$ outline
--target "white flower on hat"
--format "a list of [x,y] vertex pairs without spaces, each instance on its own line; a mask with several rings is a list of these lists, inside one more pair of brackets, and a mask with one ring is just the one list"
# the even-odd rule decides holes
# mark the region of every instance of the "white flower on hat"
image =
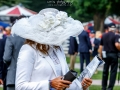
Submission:
[[50,24],[56,23],[55,22],[55,14],[51,12],[46,12],[48,13],[44,13],[45,19],[46,24],[48,22]]
[[61,21],[65,21],[66,20],[68,16],[66,12],[61,11],[59,12],[58,13],[56,16],[57,19]]
[[44,29],[47,29],[48,28],[48,24],[44,24],[46,23],[42,21],[39,23],[37,24]]
[[38,24],[43,30],[49,31],[51,28],[51,27],[55,22],[55,17],[49,13],[46,13],[44,16],[44,17],[43,21],[39,21]]
[[66,21],[68,17],[66,12],[64,12],[60,11],[60,12],[57,13],[59,14],[56,14],[52,12],[50,12],[44,13],[44,17],[43,21],[38,22],[38,25],[42,28],[44,29],[42,30],[49,31],[53,29],[53,28],[59,25],[64,23],[64,21]]
[[42,27],[44,30],[49,31],[55,27],[60,24],[61,20],[60,22],[56,17],[55,13],[51,12],[46,12],[48,13],[44,13],[44,17],[43,21],[40,21],[38,25]]

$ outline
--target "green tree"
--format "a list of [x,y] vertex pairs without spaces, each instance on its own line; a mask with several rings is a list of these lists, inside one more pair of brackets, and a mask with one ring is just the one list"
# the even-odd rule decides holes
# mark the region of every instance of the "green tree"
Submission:
[[0,6],[5,5],[10,6],[14,6],[20,4],[21,4],[27,8],[32,10],[38,12],[42,9],[47,8],[54,8],[65,11],[69,6],[70,5],[65,6],[67,5],[64,5],[64,0],[0,0]]
[[0,0],[0,6],[7,5],[8,6],[12,6],[17,5],[21,3],[26,4],[31,3],[31,0]]
[[[94,21],[94,29],[96,30],[100,30],[102,31],[103,29],[104,21],[107,16],[111,14],[119,14],[120,12],[120,11],[117,10],[117,9],[119,6],[120,0],[74,0],[73,3],[72,7],[69,8],[68,11],[71,15],[77,19],[82,20],[80,21],[85,21],[91,19],[95,20]],[[75,11],[75,13],[72,12]]]
[[66,10],[69,6],[70,5],[65,6],[67,5],[63,5],[65,4],[64,1],[65,0],[0,0],[0,6],[5,5],[10,6],[14,6],[20,4],[20,3],[24,6],[34,11],[38,12],[42,9],[47,8],[56,8],[60,10]]
[[[42,9],[47,8],[55,8],[61,10],[65,10],[70,6],[63,5],[63,3],[65,1],[63,0],[30,0],[31,2],[32,3],[24,4],[26,6],[27,4],[28,8],[31,8],[29,9],[33,10],[37,12],[38,12]],[[63,2],[58,2],[58,1],[64,1]]]

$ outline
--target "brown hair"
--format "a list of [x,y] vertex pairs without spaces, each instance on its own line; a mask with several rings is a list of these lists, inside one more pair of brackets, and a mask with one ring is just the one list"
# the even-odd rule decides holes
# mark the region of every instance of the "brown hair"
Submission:
[[[48,54],[48,51],[50,47],[48,46],[50,45],[48,45],[37,43],[31,40],[27,39],[26,40],[25,44],[27,44],[34,48],[32,45],[36,44],[36,49],[43,53],[44,54]],[[58,46],[54,46],[56,49],[60,47]]]
[[50,45],[40,44],[28,39],[27,38],[25,44],[27,44],[34,48],[32,45],[36,44],[36,49],[43,53],[44,54],[48,54],[49,46]]

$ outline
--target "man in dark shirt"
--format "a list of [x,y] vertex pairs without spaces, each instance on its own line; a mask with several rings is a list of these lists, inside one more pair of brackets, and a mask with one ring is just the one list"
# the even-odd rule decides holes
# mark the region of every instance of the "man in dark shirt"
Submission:
[[[101,39],[100,46],[100,55],[102,55],[102,56],[104,59],[105,63],[103,71],[102,82],[102,90],[106,90],[107,87],[107,84],[109,72],[109,67],[111,67],[110,76],[110,81],[108,87],[108,89],[107,90],[113,90],[114,85],[115,83],[117,72],[118,62],[118,58],[117,54],[118,50],[117,47],[118,49],[118,39],[114,32],[115,30],[115,24],[111,24],[113,23],[109,24],[109,32],[104,34],[103,35]],[[104,51],[103,56],[102,53],[102,48],[104,45]]]

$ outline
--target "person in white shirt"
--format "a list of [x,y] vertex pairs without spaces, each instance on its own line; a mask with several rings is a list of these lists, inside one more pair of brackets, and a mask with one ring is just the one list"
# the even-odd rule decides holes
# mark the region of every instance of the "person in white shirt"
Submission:
[[92,84],[92,80],[88,78],[83,79],[83,80],[84,81],[80,82],[76,79],[72,82],[65,80],[62,79],[63,77],[69,70],[68,66],[66,62],[66,58],[62,49],[61,45],[69,36],[73,36],[77,35],[81,33],[83,29],[83,27],[80,21],[74,20],[73,18],[69,17],[68,17],[66,12],[59,11],[56,9],[47,8],[40,11],[39,13],[28,18],[24,18],[19,20],[13,25],[11,34],[14,36],[14,34],[18,35],[26,39],[26,42],[22,47],[19,53],[17,65],[16,78],[16,82],[15,84],[16,90],[64,90],[66,87],[66,90],[85,90]]

